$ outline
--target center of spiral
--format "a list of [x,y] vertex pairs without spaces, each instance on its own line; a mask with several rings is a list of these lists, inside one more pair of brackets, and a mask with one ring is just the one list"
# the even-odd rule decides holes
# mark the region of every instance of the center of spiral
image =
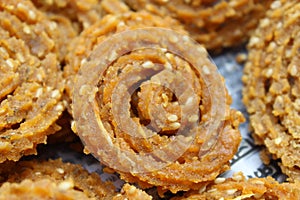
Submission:
[[170,88],[165,87],[156,83],[151,83],[151,78],[150,80],[143,82],[137,90],[133,94],[131,97],[131,112],[133,113],[132,117],[137,117],[142,125],[146,126],[149,129],[161,135],[174,135],[181,125],[180,121],[181,119],[181,109],[177,98]]

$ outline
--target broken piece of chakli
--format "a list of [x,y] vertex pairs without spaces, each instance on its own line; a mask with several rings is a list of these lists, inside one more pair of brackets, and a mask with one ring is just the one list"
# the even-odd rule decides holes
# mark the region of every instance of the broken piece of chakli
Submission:
[[[144,13],[128,13],[121,16],[109,16],[103,21],[87,30],[89,34],[83,32],[78,41],[84,41],[86,36],[90,41],[86,46],[77,45],[78,49],[74,48],[73,57],[69,57],[70,61],[68,68],[75,79],[70,78],[74,86],[71,90],[72,110],[74,121],[73,129],[77,132],[84,144],[86,151],[91,153],[104,164],[120,173],[120,177],[128,182],[137,183],[143,188],[157,186],[161,195],[168,190],[174,193],[184,190],[198,189],[212,181],[221,173],[229,168],[229,161],[236,152],[241,139],[238,129],[239,124],[244,120],[241,113],[230,109],[231,98],[227,93],[223,79],[218,73],[217,69],[210,59],[204,47],[191,40],[185,32],[176,32],[165,28],[149,27],[156,24],[156,18],[161,25],[165,20]],[[121,31],[115,31],[119,26],[124,27]],[[118,21],[123,18],[123,23]],[[89,50],[84,51],[85,46]],[[140,18],[133,17],[140,15]]]

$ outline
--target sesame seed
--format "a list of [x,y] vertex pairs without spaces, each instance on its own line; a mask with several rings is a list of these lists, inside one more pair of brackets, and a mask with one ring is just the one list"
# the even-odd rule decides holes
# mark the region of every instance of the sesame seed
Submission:
[[293,65],[290,70],[290,74],[293,76],[297,75],[298,70],[297,69],[296,65]]
[[199,119],[198,115],[193,115],[189,117],[188,120],[190,122],[195,122]]
[[30,34],[31,32],[30,28],[28,27],[30,26],[24,26],[23,28],[23,32],[27,34]]
[[37,97],[37,98],[41,96],[43,92],[43,88],[38,88],[36,92],[35,97]]
[[271,77],[273,73],[273,69],[269,68],[268,70],[267,68],[266,74],[265,74],[267,78]]
[[282,138],[279,137],[275,139],[274,142],[277,146],[278,145],[282,142]]
[[259,43],[260,41],[261,40],[257,37],[253,36],[253,38],[252,36],[249,42],[249,46],[251,46],[251,47]]
[[271,9],[276,9],[281,7],[281,2],[278,0],[276,1],[275,1],[271,4],[270,8],[271,6]]
[[12,60],[11,59],[7,59],[6,62],[10,68],[14,68],[14,65]]
[[154,67],[154,63],[150,61],[147,61],[143,63],[142,66],[142,67],[146,68],[150,68]]
[[58,187],[60,191],[65,191],[74,187],[74,185],[73,181],[65,181],[61,182],[58,186]]
[[172,114],[168,116],[167,119],[172,122],[174,122],[178,120],[178,116],[173,114]]
[[60,96],[60,93],[58,89],[54,89],[56,90],[53,90],[51,94],[51,98],[56,98]]
[[267,18],[263,19],[260,21],[261,28],[262,27],[263,28],[269,25],[270,24],[270,20]]
[[56,171],[61,174],[63,174],[64,173],[64,169],[60,168],[57,168]]
[[27,13],[29,14],[29,18],[32,20],[35,20],[36,18],[36,14],[32,11],[31,10]]
[[173,128],[176,129],[180,128],[181,124],[177,122],[175,122],[169,125]]
[[230,190],[226,190],[226,193],[229,195],[235,194],[234,193],[238,190],[236,189],[228,189]]
[[216,178],[214,181],[215,184],[217,184],[225,182],[226,179],[222,177],[218,177],[220,178]]
[[205,65],[203,67],[203,72],[208,75],[209,73],[210,75],[210,71],[209,68]]

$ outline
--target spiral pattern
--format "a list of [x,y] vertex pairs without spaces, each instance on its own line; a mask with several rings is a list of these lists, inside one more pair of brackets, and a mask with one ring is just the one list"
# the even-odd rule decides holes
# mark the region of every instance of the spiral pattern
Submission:
[[[98,29],[93,26],[93,31],[89,36],[90,41],[96,41],[91,46],[87,45],[91,51],[80,63],[72,92],[73,110],[73,115],[75,122],[75,128],[85,145],[85,149],[106,165],[120,173],[121,177],[129,182],[138,182],[142,187],[157,186],[161,193],[169,190],[175,193],[181,190],[197,189],[211,181],[222,172],[229,168],[229,161],[237,150],[241,138],[238,129],[238,125],[243,119],[241,113],[230,109],[229,105],[231,101],[224,86],[223,81],[204,48],[189,38],[187,34],[183,34],[167,29],[155,27],[142,28],[129,20],[135,21],[137,15],[144,16],[150,15],[145,13],[127,13],[121,17],[129,19],[126,24],[133,24],[108,38],[99,36],[104,26],[101,22]],[[114,21],[117,17],[112,17],[108,22]],[[69,69],[76,69],[73,64]],[[110,22],[107,26],[112,27]]]
[[281,159],[283,171],[290,176],[291,180],[299,180],[300,154],[299,155],[300,141],[300,117],[299,113],[300,109],[300,78],[299,74],[300,70],[299,65],[300,55],[299,51],[300,47],[299,33],[300,15],[300,5],[298,1],[278,1],[273,2],[265,18],[261,20],[259,26],[250,40],[248,45],[249,53],[248,61],[245,66],[245,73],[243,77],[243,81],[245,85],[243,92],[244,95],[243,100],[250,115],[250,120],[254,131],[254,135],[257,143],[266,145],[269,152],[273,155],[275,159]]
[[55,122],[59,118],[65,107],[61,99],[64,88],[60,66],[59,58],[64,57],[56,43],[59,44],[58,35],[62,32],[56,31],[56,27],[61,27],[55,21],[51,21],[35,8],[30,1],[0,1],[0,33],[1,37],[0,42],[0,143],[0,163],[6,160],[18,160],[21,156],[35,153],[37,144],[46,142],[46,136],[54,133],[60,128]]
[[183,23],[185,27],[194,39],[205,46],[209,50],[216,52],[228,47],[237,46],[248,40],[251,33],[255,28],[260,18],[263,17],[271,2],[271,0],[262,1],[256,0],[251,0],[247,1],[243,0],[231,0],[227,1],[207,0],[174,0],[170,1],[162,0],[124,0],[133,10],[146,10],[150,12],[164,17],[167,16],[171,16]]

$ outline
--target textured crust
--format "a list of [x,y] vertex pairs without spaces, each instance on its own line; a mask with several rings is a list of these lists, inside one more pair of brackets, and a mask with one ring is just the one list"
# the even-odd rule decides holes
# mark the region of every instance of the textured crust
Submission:
[[299,183],[279,183],[271,177],[263,178],[250,178],[246,180],[242,173],[235,173],[232,178],[218,178],[211,184],[199,191],[194,191],[188,192],[181,197],[172,198],[172,200],[179,200],[183,199],[190,200],[202,199],[211,200],[217,200],[224,199],[222,200],[233,199],[239,200],[244,199],[299,199],[300,195]]
[[300,164],[300,117],[299,113],[300,109],[300,70],[299,66],[300,56],[299,50],[300,44],[299,26],[300,20],[300,3],[297,1],[287,1],[283,0],[273,2],[270,9],[267,13],[265,18],[261,20],[259,26],[251,38],[248,45],[249,53],[248,60],[245,66],[243,81],[245,85],[243,92],[243,100],[250,115],[250,121],[254,131],[254,137],[258,144],[264,144],[275,159],[281,159],[283,172],[290,176],[290,180],[300,180],[300,174],[299,170]]
[[2,183],[6,182],[11,183],[20,183],[24,180],[28,179],[36,183],[44,179],[48,179],[53,184],[59,187],[68,186],[84,193],[87,197],[96,199],[113,197],[111,196],[115,195],[113,184],[107,183],[103,183],[100,178],[98,174],[94,173],[90,174],[78,164],[64,163],[60,160],[56,160],[42,161],[32,160],[34,161],[20,161],[15,163],[13,162],[7,162],[0,165],[0,179]]
[[[129,30],[144,31],[136,28],[151,26],[173,28],[180,30],[176,22],[168,18],[163,19],[145,12],[138,12],[115,16],[111,15],[106,17],[101,21],[82,32],[81,36],[71,46],[73,51],[68,56],[68,64],[65,71],[71,96],[77,99],[73,106],[73,114],[75,121],[75,127],[84,143],[87,150],[92,153],[105,164],[115,169],[121,174],[121,178],[132,183],[138,183],[143,187],[157,186],[161,194],[168,190],[174,193],[181,190],[197,189],[211,181],[221,173],[229,168],[229,161],[237,150],[241,138],[237,127],[243,119],[241,113],[229,109],[230,99],[223,84],[223,79],[214,74],[214,66],[208,58],[206,50],[201,45],[191,47],[187,46],[186,41],[178,41],[176,45],[183,44],[180,48],[183,52],[187,49],[196,49],[202,54],[196,59],[202,62],[197,66],[203,75],[192,67],[188,62],[176,55],[172,54],[172,50],[166,52],[160,47],[152,49],[144,48],[132,52],[128,52],[117,59],[118,55],[113,50],[105,51],[97,50],[104,47],[101,42],[106,41],[107,37],[117,32],[126,34],[129,39],[121,37],[121,41],[114,41],[106,47],[116,47],[118,52],[125,52],[127,47],[140,39],[131,35]],[[174,160],[164,168],[157,170],[152,167],[151,156],[137,162],[146,162],[136,165],[142,170],[149,170],[149,172],[137,173],[133,170],[126,171],[122,168],[130,168],[130,158],[123,158],[121,154],[117,154],[109,148],[120,147],[132,156],[137,155],[130,152],[138,152],[142,155],[157,149],[158,145],[166,148],[175,139],[182,140],[181,149],[167,149],[171,154],[169,159],[173,156],[172,151],[176,156],[184,147],[188,150],[179,158]],[[112,93],[122,79],[126,87],[130,77],[135,77],[143,82],[140,86],[140,91],[133,94],[131,103],[127,102],[125,88],[117,90],[119,99],[113,101]],[[181,102],[188,102],[186,107],[180,107],[179,100],[172,101],[172,91],[145,81],[150,79],[158,84],[163,81],[170,85],[175,84],[178,91],[187,89],[182,98],[192,97]],[[131,137],[130,133],[143,135],[139,130],[133,129],[130,124],[136,123],[143,127],[151,117],[156,116],[150,132],[161,130],[160,134],[155,134],[147,139],[143,136]],[[213,132],[213,136],[205,135],[211,125],[202,129],[197,125],[191,125],[201,119],[192,113],[201,110],[202,117],[201,125],[215,121],[221,116],[222,121]],[[183,120],[182,131],[191,126],[192,133],[197,133],[191,146],[184,144],[192,139],[187,133],[183,138],[174,136],[181,126],[180,120]],[[165,31],[170,32],[165,29],[154,29],[162,31],[153,34],[147,39],[147,30],[142,37],[149,43],[156,41],[157,35]],[[179,38],[171,33],[163,37],[173,43],[180,39],[187,40],[187,36]],[[80,72],[76,84],[73,79],[81,66],[87,77]],[[128,131],[120,130],[118,119],[125,123]],[[80,97],[97,91],[95,102],[88,96]],[[104,67],[105,75],[99,74],[96,70],[99,66]],[[129,104],[137,110],[125,111],[122,116],[121,110],[126,110]],[[94,86],[85,84],[84,80],[92,84],[95,79],[100,81]],[[108,60],[114,63],[106,67],[102,63]],[[164,111],[158,112],[161,103],[166,107]],[[184,84],[191,85],[195,93],[191,92],[191,88],[185,88]],[[88,109],[95,109],[95,119]],[[105,55],[110,52],[107,58],[99,59],[100,55]],[[122,41],[126,41],[129,45],[119,46]],[[215,115],[210,113],[215,110],[222,112]],[[79,120],[90,119],[83,125]],[[114,113],[112,104],[119,108]],[[111,138],[112,143],[106,143],[107,138]],[[207,80],[198,77],[207,75]],[[128,112],[134,115],[127,119]],[[73,96],[71,89],[73,85],[75,89]],[[208,92],[207,84],[213,91]],[[210,142],[210,139],[217,139],[217,141]],[[192,105],[196,105],[195,109],[191,109]],[[184,108],[186,112],[179,113]],[[158,68],[153,67],[156,62]],[[171,73],[167,69],[176,71]],[[186,77],[179,81],[179,77]],[[174,78],[175,82],[169,83]],[[169,49],[168,44],[164,48]],[[180,76],[174,76],[177,72]],[[98,120],[102,125],[98,126]],[[208,84],[203,81],[210,81]],[[170,26],[170,22],[175,26]],[[211,95],[216,95],[212,99]],[[219,103],[224,105],[219,107]]]
[[47,0],[32,0],[33,3],[41,10],[47,13],[51,14],[60,15],[65,17],[71,20],[74,27],[79,33],[84,29],[90,26],[101,19],[104,15],[109,14],[113,14],[122,13],[127,11],[130,9],[120,0],[55,0],[51,1]]
[[0,200],[20,200],[18,199],[28,200],[32,199],[37,200],[53,200],[51,199],[60,200],[79,200],[77,199],[84,200],[95,200],[95,198],[88,198],[82,191],[78,191],[74,188],[74,184],[70,181],[62,182],[58,184],[48,179],[43,179],[36,181],[26,179],[19,183],[7,183],[3,184],[0,188]]
[[248,1],[244,0],[216,1],[217,0],[194,0],[190,1],[184,0],[174,0],[170,1],[160,0],[125,0],[128,5],[135,10],[140,10],[145,9],[150,12],[157,14],[164,17],[167,16],[171,16],[182,22],[193,38],[205,46],[207,49],[217,51],[223,48],[235,46],[239,45],[246,41],[251,33],[255,28],[259,19],[263,16],[270,4],[270,0],[265,1],[251,0]]
[[[0,2],[0,32],[1,36],[0,43],[0,126],[0,163],[6,160],[18,160],[21,156],[36,153],[36,145],[40,143],[46,143],[46,136],[54,133],[61,128],[55,123],[64,110],[65,106],[62,101],[62,94],[64,89],[64,85],[59,59],[65,56],[58,46],[63,44],[60,34],[64,31],[57,32],[58,23],[50,20],[35,8],[30,1],[5,0]],[[67,23],[62,22],[64,27]]]

